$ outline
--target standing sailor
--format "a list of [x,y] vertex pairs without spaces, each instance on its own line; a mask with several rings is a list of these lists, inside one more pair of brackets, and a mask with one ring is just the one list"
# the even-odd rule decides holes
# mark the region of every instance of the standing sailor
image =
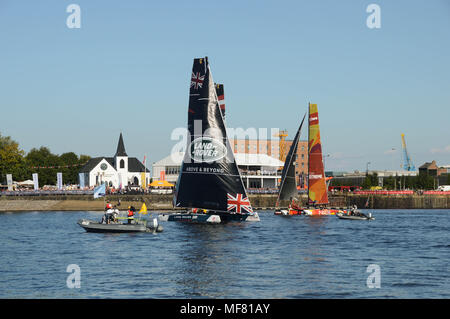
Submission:
[[128,216],[127,214],[128,220],[128,224],[131,224],[131,222],[134,218],[134,214],[136,210],[134,206],[129,206],[128,209]]
[[105,208],[105,214],[103,215],[101,223],[109,224],[109,223],[112,218],[112,206],[108,201]]

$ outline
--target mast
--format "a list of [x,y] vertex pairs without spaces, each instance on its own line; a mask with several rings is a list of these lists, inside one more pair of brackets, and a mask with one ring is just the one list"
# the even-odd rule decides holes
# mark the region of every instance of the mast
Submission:
[[310,103],[308,103],[308,172],[307,176],[308,194],[308,199],[307,203],[309,206],[310,201],[309,188],[310,184],[309,184],[310,166],[310,147],[309,143],[310,139]]

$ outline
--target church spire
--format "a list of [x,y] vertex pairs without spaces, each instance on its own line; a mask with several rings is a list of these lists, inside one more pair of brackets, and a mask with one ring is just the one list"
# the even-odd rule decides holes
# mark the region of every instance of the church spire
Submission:
[[120,133],[119,141],[118,143],[117,150],[115,156],[129,156],[126,153],[123,140],[122,133]]

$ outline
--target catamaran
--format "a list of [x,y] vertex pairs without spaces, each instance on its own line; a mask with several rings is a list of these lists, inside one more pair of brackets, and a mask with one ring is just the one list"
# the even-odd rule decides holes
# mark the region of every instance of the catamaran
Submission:
[[[301,129],[303,125],[306,113],[303,118],[296,134],[286,157],[285,163],[283,167],[282,176],[278,196],[276,203],[275,215],[281,215],[285,216],[298,215],[302,212],[301,208],[295,204],[298,194],[295,171],[295,160],[297,152]],[[289,200],[290,202],[288,209],[280,209],[279,206],[281,200]]]
[[215,87],[207,57],[194,59],[190,87],[190,93],[188,111],[188,128],[187,147],[181,167],[174,195],[173,202],[174,207],[187,209],[181,213],[169,214],[160,219],[171,221],[179,221],[203,223],[218,223],[232,221],[260,221],[258,213],[254,211],[247,194],[227,135],[219,98]]

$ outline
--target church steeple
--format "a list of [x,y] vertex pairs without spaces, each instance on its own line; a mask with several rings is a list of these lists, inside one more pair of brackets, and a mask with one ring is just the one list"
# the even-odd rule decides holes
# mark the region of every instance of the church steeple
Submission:
[[126,153],[123,140],[122,133],[120,133],[119,141],[118,143],[117,150],[115,156],[115,157],[120,156],[129,156]]

